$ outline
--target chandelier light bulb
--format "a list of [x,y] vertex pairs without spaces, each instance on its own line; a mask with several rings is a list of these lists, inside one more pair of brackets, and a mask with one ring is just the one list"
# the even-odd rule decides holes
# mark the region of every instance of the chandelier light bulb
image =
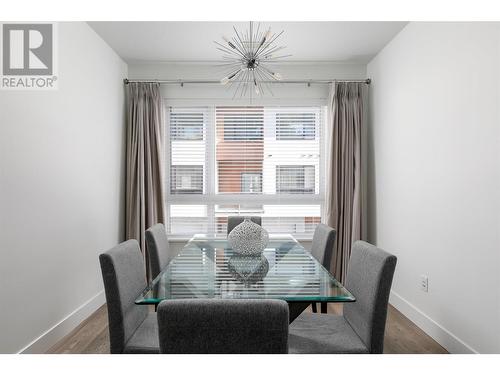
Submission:
[[229,83],[229,78],[227,77],[225,77],[221,79],[220,82],[222,85],[225,85]]
[[282,77],[280,73],[276,72],[274,74],[273,72],[273,77],[277,80],[282,80]]
[[227,37],[223,36],[222,38],[232,49],[236,49],[236,47]]
[[264,37],[266,39],[264,40],[269,40],[269,39],[271,35],[271,28],[269,28],[266,33]]
[[254,80],[254,86],[255,92],[258,96],[260,93],[259,87],[255,79]]
[[258,50],[261,49],[261,48],[267,40],[269,40],[271,33],[271,29],[269,28],[267,32],[264,35],[262,39],[258,48]]

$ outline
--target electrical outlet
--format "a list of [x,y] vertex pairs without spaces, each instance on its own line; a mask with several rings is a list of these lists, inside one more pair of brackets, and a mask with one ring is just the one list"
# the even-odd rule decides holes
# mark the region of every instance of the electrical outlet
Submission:
[[426,275],[421,275],[420,278],[420,289],[425,292],[428,292],[428,276]]

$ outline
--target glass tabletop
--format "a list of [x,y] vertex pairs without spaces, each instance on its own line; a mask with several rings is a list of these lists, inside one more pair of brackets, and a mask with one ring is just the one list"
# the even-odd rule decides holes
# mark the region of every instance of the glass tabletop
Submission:
[[281,299],[290,302],[355,302],[355,297],[333,277],[321,264],[290,235],[271,236],[268,245],[261,256],[242,256],[234,253],[226,239],[215,239],[197,235],[191,239],[181,251],[144,291],[136,300],[135,304],[156,304],[165,299],[206,298],[238,299],[259,298]]

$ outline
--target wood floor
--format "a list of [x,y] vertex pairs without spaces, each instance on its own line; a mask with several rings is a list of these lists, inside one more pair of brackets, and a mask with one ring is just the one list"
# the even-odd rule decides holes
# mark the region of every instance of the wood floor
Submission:
[[[440,354],[447,353],[447,351],[393,307],[389,306],[385,338],[384,353],[391,354]],[[106,305],[102,305],[96,312],[83,322],[72,332],[51,348],[47,353],[58,354],[102,354],[109,353],[109,340]],[[336,305],[328,304],[328,313],[337,314],[341,314],[342,309],[340,304]]]

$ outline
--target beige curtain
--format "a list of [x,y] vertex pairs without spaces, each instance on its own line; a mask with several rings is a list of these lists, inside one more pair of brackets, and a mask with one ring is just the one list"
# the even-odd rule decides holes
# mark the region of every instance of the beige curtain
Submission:
[[326,199],[324,221],[328,225],[336,229],[337,235],[330,268],[335,278],[341,282],[345,280],[352,242],[364,238],[363,206],[362,165],[362,147],[365,122],[364,109],[364,83],[341,83],[337,82],[332,84],[328,104],[328,116],[326,133],[327,139]]
[[137,239],[143,253],[146,266],[146,273],[149,281],[150,276],[149,265],[149,257],[146,253],[145,240],[145,229],[157,223],[164,223],[165,216],[163,182],[163,166],[162,159],[163,155],[164,135],[163,125],[164,111],[159,84],[153,83],[129,83],[127,87],[128,113],[127,134],[126,208],[126,239]]

